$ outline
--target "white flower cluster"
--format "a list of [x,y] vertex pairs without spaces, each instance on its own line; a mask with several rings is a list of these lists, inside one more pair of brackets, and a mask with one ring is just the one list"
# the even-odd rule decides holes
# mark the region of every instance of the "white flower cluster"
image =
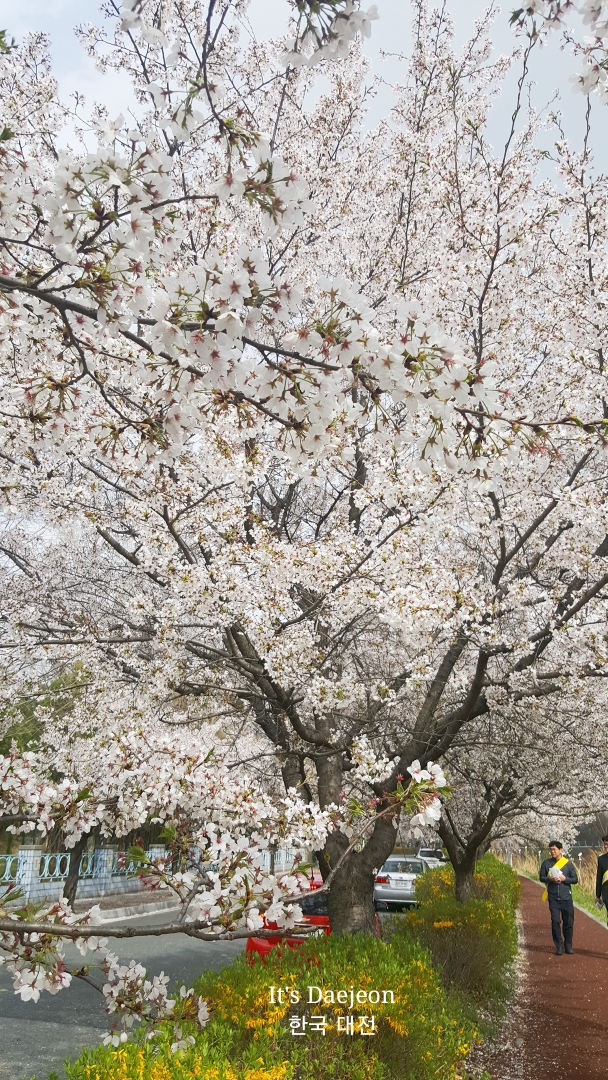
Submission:
[[[396,304],[397,334],[387,342],[373,326],[374,312],[360,287],[341,276],[333,279],[320,279],[319,286],[326,301],[326,318],[334,329],[332,337],[323,338],[316,329],[305,326],[285,338],[285,348],[304,355],[325,371],[298,379],[298,405],[284,398],[285,379],[258,369],[250,375],[250,385],[262,400],[269,400],[279,416],[306,420],[306,428],[297,441],[290,436],[295,461],[303,450],[317,459],[340,446],[342,432],[373,417],[377,428],[392,440],[412,442],[421,471],[431,473],[431,462],[439,462],[454,470],[458,462],[454,452],[459,437],[457,426],[459,411],[484,407],[495,412],[500,403],[493,377],[497,366],[489,360],[472,373],[460,347],[437,326],[423,318],[418,302]],[[408,430],[415,416],[420,424],[417,440]],[[391,401],[403,408],[398,420],[390,410]]]
[[254,163],[247,166],[243,163],[236,166],[230,164],[227,170],[212,187],[221,200],[255,195],[257,203],[268,219],[265,224],[266,237],[276,236],[285,228],[302,226],[315,209],[314,202],[310,199],[307,185],[293,168],[278,155],[273,153],[267,138],[259,136],[248,151]]
[[[517,14],[520,20],[530,19],[535,21],[539,20],[543,29],[565,29],[575,53],[581,57],[581,66],[577,73],[569,77],[573,90],[586,96],[593,93],[599,98],[601,104],[608,105],[608,4],[603,0],[528,0]],[[570,28],[566,28],[566,20],[572,10],[576,11],[581,17],[583,25],[589,29],[589,35],[581,42],[572,37]]]
[[392,767],[392,761],[385,755],[377,753],[366,735],[355,736],[352,742],[351,759],[353,765],[352,776],[371,784],[379,782],[388,775]]
[[[216,66],[195,78],[171,14],[163,14],[167,27],[157,26],[149,3],[129,0],[122,12],[123,30],[143,36],[150,58],[166,56],[156,75],[138,83],[139,92],[152,105],[145,124],[130,126],[121,116],[111,123],[97,118],[98,150],[78,156],[59,151],[56,162],[9,139],[0,151],[0,216],[8,251],[0,283],[0,352],[5,356],[2,373],[3,415],[16,456],[29,454],[32,443],[66,454],[95,451],[138,457],[164,455],[174,461],[190,439],[228,409],[272,435],[280,451],[299,464],[338,451],[348,455],[352,425],[368,423],[376,440],[412,443],[412,457],[427,474],[438,464],[451,470],[471,452],[472,417],[482,416],[486,431],[510,441],[512,429],[493,381],[495,364],[491,357],[467,361],[464,348],[424,315],[418,302],[403,303],[400,290],[384,298],[381,311],[357,282],[314,265],[303,275],[288,277],[287,263],[270,255],[272,243],[282,231],[288,248],[318,213],[308,193],[315,176],[305,157],[297,166],[275,147],[276,140],[229,114],[241,111],[237,94],[224,98]],[[332,1],[300,14],[307,28],[295,56],[341,56],[357,33],[367,34],[376,9],[363,10],[351,0]],[[185,149],[188,165],[166,146]],[[486,467],[476,446],[474,470]],[[218,133],[211,152],[209,124]],[[228,235],[231,231],[246,241],[236,245]],[[216,225],[223,238],[213,247]]]
[[583,54],[580,72],[570,78],[573,89],[586,95],[595,93],[603,105],[608,104],[608,5],[605,0],[580,0],[577,6],[584,25],[588,27],[591,35],[576,51]]
[[[81,163],[62,154],[52,182],[34,182],[15,158],[6,160],[0,178],[1,215],[11,239],[33,226],[51,257],[52,287],[22,289],[19,279],[4,278],[8,299],[0,305],[0,345],[12,355],[29,356],[27,368],[9,377],[7,422],[26,439],[33,423],[38,442],[60,443],[63,449],[117,438],[129,444],[134,433],[152,453],[170,445],[173,457],[203,420],[219,393],[235,404],[246,402],[283,427],[283,443],[291,457],[322,456],[339,445],[346,429],[370,416],[393,439],[403,428],[406,439],[414,417],[424,420],[416,447],[425,471],[434,459],[454,468],[459,410],[496,410],[498,399],[492,380],[495,364],[487,362],[471,373],[461,348],[422,315],[418,304],[397,303],[397,334],[388,341],[374,325],[375,312],[357,284],[342,277],[321,279],[313,326],[328,325],[325,335],[306,325],[303,292],[274,274],[261,250],[243,245],[229,262],[212,247],[196,265],[180,269],[170,264],[184,238],[183,226],[171,208],[171,157],[131,143],[128,153],[101,149]],[[311,207],[305,186],[294,171],[261,141],[252,148],[256,160],[252,183],[273,228],[300,226]],[[220,199],[249,196],[249,170],[231,165],[214,187]],[[264,344],[269,332],[294,317],[300,329],[285,336],[276,362],[271,360]],[[105,372],[104,409],[99,409],[99,376],[92,380],[82,357],[93,350]],[[86,281],[90,266],[103,267],[104,285]],[[66,341],[65,321],[68,315],[74,320]],[[117,411],[124,421],[120,434],[116,432]],[[390,405],[405,408],[398,419]]]
[[[281,840],[294,846],[320,847],[331,824],[331,812],[303,802],[293,791],[277,801],[255,787],[248,775],[237,775],[223,766],[220,760],[208,761],[204,754],[193,753],[178,739],[144,737],[136,731],[111,737],[103,749],[103,766],[96,755],[83,762],[79,779],[68,775],[56,786],[45,780],[49,768],[43,755],[15,750],[0,758],[1,808],[4,815],[21,815],[44,833],[60,821],[69,847],[85,832],[98,825],[105,833],[127,834],[151,817],[158,821],[169,821],[177,814],[186,813],[204,821],[197,832],[203,848],[215,857],[236,851],[237,837],[247,835],[262,852],[270,843]],[[272,822],[265,837],[257,833]],[[22,831],[21,822],[11,825],[12,830]],[[71,767],[66,758],[65,771]]]
[[[311,67],[315,66],[325,59],[344,59],[348,56],[351,45],[359,34],[368,39],[371,35],[371,23],[379,18],[377,5],[373,3],[367,11],[360,8],[359,0],[344,0],[340,3],[324,3],[316,4],[317,22],[309,16],[305,23],[306,30],[286,43],[287,47],[282,59],[285,66],[297,68],[305,66]],[[302,18],[297,25],[299,31]]]
[[[166,1020],[174,1020],[176,1003],[182,1006],[181,1017],[196,1021],[199,1028],[204,1028],[209,1018],[207,1003],[182,985],[177,999],[168,997],[169,977],[162,972],[148,980],[146,968],[132,959],[128,965],[120,964],[118,956],[106,950],[101,966],[106,978],[102,990],[106,1003],[106,1010],[114,1019],[113,1027],[102,1037],[103,1044],[116,1046],[128,1040],[128,1032],[137,1021],[153,1025]],[[182,1037],[181,1027],[174,1027],[175,1040],[171,1046],[173,1053],[195,1042],[193,1035]],[[183,1005],[188,1007],[184,1013]]]
[[[43,990],[53,995],[70,985],[73,976],[65,967],[62,937],[55,938],[44,932],[29,932],[25,935],[19,928],[19,923],[25,920],[12,909],[3,908],[3,900],[0,896],[0,916],[14,922],[16,930],[0,932],[0,964],[4,964],[12,974],[15,991],[23,1001],[38,1001]],[[90,926],[100,922],[101,914],[98,904],[82,915],[73,912],[66,901],[62,899],[52,904],[41,907],[32,915],[27,915],[27,921],[67,927]],[[107,940],[95,935],[84,938],[77,938],[75,943],[83,955],[89,950],[94,952],[104,947]],[[5,896],[10,900],[11,894],[10,889]]]
[[[39,769],[39,757],[34,752],[13,750],[6,755],[0,755],[0,812],[8,818],[7,831],[16,834],[38,830],[44,836],[59,818],[68,820],[67,843],[71,846],[82,832],[91,828],[96,820],[79,798],[80,787],[73,778],[65,777],[56,784],[52,784]],[[17,818],[16,822],[10,822],[11,817]]]
[[[426,826],[435,826],[440,819],[442,811],[442,804],[439,796],[431,793],[430,795],[422,796],[422,804],[418,813],[412,816],[410,823],[415,836],[419,837],[423,836],[422,829]],[[446,786],[447,781],[442,769],[438,764],[428,761],[426,769],[422,769],[420,763],[417,759],[407,769],[415,783],[429,783],[439,789]]]

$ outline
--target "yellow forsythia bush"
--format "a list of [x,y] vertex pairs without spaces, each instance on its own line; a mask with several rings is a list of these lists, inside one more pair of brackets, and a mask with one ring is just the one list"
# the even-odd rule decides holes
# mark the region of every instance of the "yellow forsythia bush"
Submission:
[[194,1049],[186,1053],[172,1054],[168,1061],[164,1054],[162,1060],[157,1057],[151,1060],[143,1048],[130,1044],[111,1052],[107,1062],[87,1062],[80,1073],[74,1075],[82,1076],[84,1080],[95,1080],[102,1075],[105,1080],[292,1080],[293,1070],[288,1062],[266,1068],[262,1064],[257,1068],[235,1069],[228,1061],[213,1065]]
[[509,994],[512,965],[517,951],[517,933],[515,915],[520,893],[520,884],[514,871],[491,856],[485,856],[477,865],[473,886],[473,899],[463,904],[454,899],[454,876],[451,868],[441,867],[427,873],[417,880],[416,894],[420,906],[414,911],[395,919],[390,931],[391,939],[396,943],[402,939],[414,940],[430,951],[434,967],[441,972],[442,981],[482,1007],[486,1011],[498,1010]]
[[[195,988],[208,1002],[211,1019],[189,1048],[171,1053],[172,1034],[169,1026],[153,1039],[125,1044],[117,1049],[102,1047],[85,1053],[65,1071],[68,1080],[248,1080],[418,1080],[463,1080],[465,1059],[478,1037],[476,1027],[433,970],[429,953],[408,937],[389,943],[369,938],[326,937],[305,943],[296,950],[275,951],[265,964],[257,960],[251,965],[241,958],[218,973],[205,972]],[[312,1030],[313,1018],[323,1016],[323,1026]]]

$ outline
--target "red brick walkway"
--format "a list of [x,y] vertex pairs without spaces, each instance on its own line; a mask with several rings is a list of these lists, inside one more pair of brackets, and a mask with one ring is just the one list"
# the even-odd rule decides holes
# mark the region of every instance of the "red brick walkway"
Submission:
[[548,905],[542,902],[542,888],[522,877],[522,899],[520,911],[523,924],[522,987],[496,1052],[482,1054],[484,1065],[494,1080],[608,1080],[608,930],[579,910],[575,911],[573,955],[556,956],[551,936]]

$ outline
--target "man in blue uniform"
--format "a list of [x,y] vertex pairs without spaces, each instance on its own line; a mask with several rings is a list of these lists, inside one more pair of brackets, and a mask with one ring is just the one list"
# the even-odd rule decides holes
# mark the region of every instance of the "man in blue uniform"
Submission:
[[561,955],[565,952],[570,955],[573,951],[572,945],[574,914],[571,886],[578,883],[577,871],[571,861],[563,855],[563,846],[561,842],[551,841],[549,846],[550,858],[543,861],[540,871],[540,880],[544,883],[546,888],[543,899],[548,899],[551,916],[551,926],[556,955]]

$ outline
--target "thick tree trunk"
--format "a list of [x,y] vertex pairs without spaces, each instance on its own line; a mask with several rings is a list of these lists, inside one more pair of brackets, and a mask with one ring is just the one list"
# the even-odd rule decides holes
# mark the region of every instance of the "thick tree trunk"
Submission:
[[476,860],[474,855],[469,855],[454,863],[455,883],[455,897],[458,902],[465,903],[471,899],[474,873]]
[[334,934],[350,935],[359,933],[370,936],[376,934],[376,915],[373,896],[374,884],[374,874],[369,871],[353,853],[339,870],[331,885],[328,902],[331,929]]
[[[379,936],[379,923],[374,904],[374,885],[376,873],[393,851],[396,838],[396,831],[391,821],[378,820],[375,825],[373,832],[361,851],[352,851],[338,870],[331,884],[328,899],[329,914],[332,933],[345,935],[360,934],[371,936]],[[341,833],[329,837],[326,851],[330,859],[320,857],[319,862],[324,880],[331,867],[336,865],[340,856],[348,847],[348,840]]]
[[63,889],[63,897],[67,900],[72,908],[75,901],[78,882],[81,858],[85,850],[88,838],[87,834],[83,834],[71,851],[68,875],[65,881]]

